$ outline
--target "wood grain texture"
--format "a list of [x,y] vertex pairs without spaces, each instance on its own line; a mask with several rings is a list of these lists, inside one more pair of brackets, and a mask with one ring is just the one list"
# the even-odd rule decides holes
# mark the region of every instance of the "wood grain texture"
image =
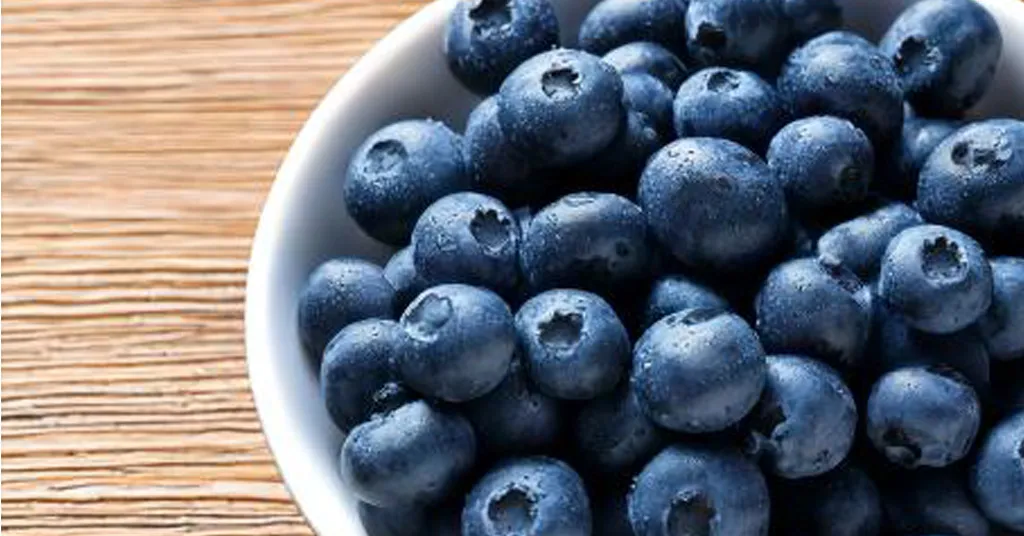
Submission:
[[383,0],[5,0],[2,15],[2,336],[2,533],[14,535],[309,535],[279,478],[259,428],[246,380],[242,327],[247,256],[258,213],[278,165],[299,127],[325,91],[372,43],[426,2]]

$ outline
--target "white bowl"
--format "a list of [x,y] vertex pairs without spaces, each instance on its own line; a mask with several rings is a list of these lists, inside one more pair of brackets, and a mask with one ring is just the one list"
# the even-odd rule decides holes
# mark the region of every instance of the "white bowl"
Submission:
[[[391,251],[366,237],[346,213],[341,186],[349,155],[368,134],[399,118],[435,117],[459,130],[477,99],[461,87],[449,73],[441,52],[443,27],[454,0],[440,0],[429,5],[395,29],[364,56],[327,94],[301,131],[280,168],[260,220],[250,260],[245,317],[247,357],[252,388],[263,429],[286,484],[306,518],[317,533],[325,535],[365,536],[355,509],[356,502],[336,473],[336,463],[342,436],[332,423],[318,395],[318,372],[303,351],[296,328],[296,303],[301,284],[316,265],[333,256],[352,255],[384,262]],[[1024,117],[1024,4],[1013,0],[980,0],[999,21],[1004,39],[1003,58],[993,87],[971,115]],[[875,39],[910,0],[842,0],[847,24]],[[565,43],[573,43],[580,19],[597,0],[555,0]]]

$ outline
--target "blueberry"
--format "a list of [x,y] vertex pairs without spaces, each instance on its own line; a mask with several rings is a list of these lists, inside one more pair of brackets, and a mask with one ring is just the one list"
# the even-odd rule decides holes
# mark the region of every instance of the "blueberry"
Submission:
[[582,162],[595,155],[611,143],[625,119],[625,111],[622,103],[623,89],[621,78],[614,68],[589,53],[568,49],[558,49],[537,55],[516,68],[503,83],[498,94],[498,116],[501,127],[512,143],[542,166],[564,166]]
[[344,432],[367,420],[375,413],[391,410],[412,398],[410,393],[399,383],[393,361],[405,346],[404,334],[396,321],[380,319],[368,319],[348,325],[338,333],[326,348],[320,372],[320,390],[328,410],[337,426]]
[[498,200],[481,194],[465,192],[446,196],[432,204],[420,217],[413,231],[414,259],[417,272],[432,283],[461,283],[483,286],[507,292],[516,286],[518,279],[518,260],[520,236],[518,225],[510,211]]
[[773,526],[778,527],[778,534],[789,534],[805,536],[874,536],[880,533],[882,518],[882,507],[878,489],[869,476],[857,466],[847,464],[823,475],[813,478],[782,481],[773,487],[773,496],[783,498],[773,504]]
[[827,231],[818,239],[816,249],[818,254],[838,260],[845,267],[864,280],[874,279],[878,273],[883,255],[890,241],[903,230],[923,223],[921,216],[911,208],[901,203],[893,203],[869,213],[840,224]]
[[515,148],[502,131],[498,118],[498,106],[496,97],[490,97],[481,102],[471,113],[468,120],[464,137],[464,147],[467,166],[472,178],[473,189],[495,196],[507,203],[517,204],[531,202],[537,197],[543,185],[536,177],[530,158]]
[[628,499],[628,513],[635,536],[715,535],[748,536],[760,536],[768,533],[769,517],[769,496],[764,478],[756,466],[736,452],[726,449],[718,450],[706,447],[680,444],[666,448],[647,465],[637,478],[634,488]]
[[548,0],[460,0],[454,7],[449,17],[444,40],[444,51],[450,69],[461,82],[473,91],[482,94],[494,93],[508,74],[520,64],[535,55],[557,46],[559,39],[559,26],[554,9]]
[[891,61],[879,51],[861,39],[832,34],[825,34],[810,41],[792,53],[784,65],[777,83],[781,96],[796,117],[830,115],[847,119],[867,134],[878,154],[886,154],[890,146],[898,139],[902,126],[902,114],[903,96],[899,78]]
[[977,504],[988,518],[1012,530],[1024,532],[1024,410],[1003,420],[992,429],[982,443],[971,473],[970,486]]
[[736,423],[754,407],[765,383],[766,368],[764,351],[753,329],[739,316],[710,309],[690,309],[664,317],[648,329],[634,347],[633,384],[639,402],[645,413],[661,426],[681,432],[698,433],[719,431]]
[[506,376],[515,348],[515,331],[512,314],[499,296],[486,289],[460,284],[444,284],[426,290],[410,304],[402,316],[400,322],[410,342],[400,356],[397,363],[402,376],[407,384],[421,393],[451,402],[462,402],[482,396],[496,387]]
[[704,66],[721,65],[751,69],[763,75],[773,75],[784,59],[790,37],[789,22],[780,8],[780,3],[757,0],[691,0],[686,15],[687,42],[689,54],[695,61]]
[[926,160],[937,146],[961,126],[958,122],[940,119],[912,118],[904,121],[899,145],[894,156],[894,168],[887,180],[878,186],[901,199],[911,199],[916,197],[919,173]]
[[475,458],[476,444],[472,427],[462,416],[437,409],[422,401],[416,401],[355,427],[345,440],[341,453],[341,475],[351,491],[362,501],[381,507],[433,503],[445,497],[472,466]]
[[573,469],[561,461],[544,457],[533,457],[507,460],[486,474],[473,488],[468,497],[462,516],[462,531],[464,536],[504,536],[519,535],[542,536],[587,536],[591,534],[592,525],[590,506],[583,482]]
[[[651,155],[658,151],[663,145],[663,137],[660,131],[665,127],[654,122],[653,118],[644,113],[629,110],[626,124],[607,149],[589,161],[579,166],[577,171],[596,189],[623,195],[633,195],[645,165]],[[624,78],[637,78],[631,75]]]
[[757,330],[763,344],[769,352],[789,352],[809,355],[822,360],[842,370],[857,368],[867,343],[871,326],[871,304],[868,292],[857,277],[832,259],[825,257],[792,260],[777,266],[769,275],[756,300]]
[[[631,73],[622,76],[624,87],[624,103],[628,110],[644,114],[656,126],[657,130],[666,140],[671,138],[673,115],[673,93],[668,86],[653,76],[642,73]],[[660,142],[654,149],[648,153],[639,167],[641,171],[647,158],[661,146]],[[608,150],[614,150],[614,145]]]
[[935,333],[949,333],[960,330],[976,321],[988,308],[992,300],[993,284],[991,269],[980,246],[970,237],[956,230],[936,225],[921,225],[904,230],[891,241],[883,257],[878,292],[881,298],[891,310],[901,315],[910,326],[920,330]]
[[890,372],[882,376],[874,385],[867,403],[866,424],[867,433],[872,443],[889,461],[908,468],[927,467],[944,467],[964,457],[970,448],[979,427],[981,409],[977,395],[963,377],[950,369],[939,367],[909,367]]
[[383,270],[383,275],[395,290],[396,308],[402,310],[417,296],[430,285],[422,275],[417,272],[413,257],[413,249],[411,245],[397,251],[389,260]]
[[836,372],[826,365],[803,356],[780,355],[767,357],[767,373],[765,386],[758,404],[746,418],[752,449],[761,455],[765,466],[773,473],[784,478],[794,479],[820,475],[837,467],[846,457],[852,447],[857,420],[857,412],[853,395]]
[[426,522],[427,517],[422,507],[415,505],[405,505],[392,508],[383,508],[360,502],[357,508],[360,521],[368,536],[421,536],[421,531]]
[[557,401],[541,393],[530,381],[525,366],[519,359],[514,359],[506,378],[491,392],[466,404],[466,414],[474,426],[480,444],[487,451],[498,454],[537,452],[554,444],[562,428],[562,411]]
[[789,224],[782,186],[773,178],[767,165],[756,154],[734,142],[710,138],[687,138],[671,143],[651,158],[640,180],[638,199],[653,234],[664,248],[687,267],[705,273],[732,273],[743,272],[774,257],[785,240]]
[[680,85],[674,103],[675,133],[681,137],[712,137],[733,140],[762,155],[773,135],[786,123],[787,115],[775,88],[753,73],[720,67],[702,69]]
[[664,317],[687,309],[700,308],[723,310],[728,310],[728,303],[708,287],[681,275],[666,275],[655,281],[648,296],[644,312],[644,325],[645,329]]
[[590,11],[583,21],[579,31],[579,44],[581,48],[595,54],[604,54],[617,47],[637,41],[650,41],[661,45],[678,54],[686,53],[685,14],[687,0],[603,0]]
[[349,213],[364,231],[375,239],[396,246],[407,243],[417,218],[431,203],[447,194],[467,189],[471,181],[462,158],[462,138],[440,122],[425,120],[408,120],[394,123],[372,134],[354,153],[350,162],[344,187],[346,206]]
[[849,31],[839,30],[824,33],[804,43],[804,47],[814,47],[828,45],[838,45],[859,47],[863,49],[867,52],[877,52],[878,50],[874,43],[873,43],[860,34]]
[[561,287],[573,287],[608,294],[618,286],[646,277],[648,264],[647,233],[644,215],[638,206],[618,195],[598,193],[576,193],[564,197],[539,211],[532,220],[521,244],[524,275],[532,287],[539,290]]
[[860,202],[866,198],[873,176],[875,161],[874,152],[870,141],[862,131],[847,120],[829,116],[815,116],[798,120],[785,126],[771,140],[767,155],[767,163],[785,189],[787,200],[795,212],[810,218],[817,218]]
[[648,74],[658,79],[674,92],[689,75],[689,71],[685,64],[672,52],[659,44],[648,41],[637,41],[622,45],[608,52],[602,59],[622,74]]
[[1024,120],[987,120],[968,125],[943,140],[926,161],[920,172],[918,187],[918,209],[926,220],[959,228],[984,242],[1007,248],[1012,252],[1024,255],[1024,242],[1020,238],[1024,233]]
[[979,323],[988,351],[993,359],[1004,360],[1024,359],[1024,259],[1012,257],[1001,257],[990,260],[994,283],[992,304],[986,314],[981,318]]
[[946,471],[929,471],[917,470],[911,478],[897,478],[883,490],[883,502],[886,524],[892,534],[945,534],[961,536],[987,536],[990,532],[988,521],[971,501],[958,476]]
[[930,116],[957,116],[980,100],[993,80],[1002,49],[1002,38],[995,19],[979,4],[971,0],[922,0],[909,7],[895,20],[881,40],[879,47],[895,63],[908,99],[919,113]]
[[660,450],[667,439],[665,435],[642,411],[633,390],[627,382],[623,382],[615,392],[589,402],[580,410],[574,429],[576,444],[582,459],[593,469],[606,474],[622,473],[645,463]]
[[836,29],[842,25],[842,9],[835,0],[781,0],[781,8],[784,15],[790,24],[793,40],[799,42]]
[[630,343],[627,332],[609,304],[595,294],[579,290],[559,289],[538,294],[525,303],[516,314],[515,325],[531,378],[541,391],[556,398],[575,400],[589,399],[611,391],[625,374],[630,357]]
[[304,344],[318,363],[326,346],[337,332],[347,325],[359,320],[370,318],[390,318],[394,317],[395,290],[385,278],[380,267],[366,261],[347,257],[326,261],[314,270],[305,283],[298,300],[298,322],[300,335]]

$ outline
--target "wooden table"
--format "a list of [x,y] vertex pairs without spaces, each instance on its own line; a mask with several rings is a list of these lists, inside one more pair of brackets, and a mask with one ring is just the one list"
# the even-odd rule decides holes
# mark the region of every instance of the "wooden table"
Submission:
[[5,0],[2,15],[2,286],[2,511],[4,535],[266,535],[310,534],[279,478],[256,419],[246,376],[243,343],[244,285],[250,242],[261,206],[278,165],[299,127],[327,88],[374,42],[425,1],[383,0]]

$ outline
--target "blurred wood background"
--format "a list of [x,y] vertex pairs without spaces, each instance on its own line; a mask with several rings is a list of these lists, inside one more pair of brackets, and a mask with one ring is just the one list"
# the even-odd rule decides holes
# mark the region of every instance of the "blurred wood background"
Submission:
[[2,532],[11,535],[305,535],[310,533],[281,482],[260,431],[247,383],[243,344],[243,306],[247,256],[259,211],[278,165],[299,127],[326,90],[367,48],[426,1],[371,0],[5,0],[2,12],[2,395]]

